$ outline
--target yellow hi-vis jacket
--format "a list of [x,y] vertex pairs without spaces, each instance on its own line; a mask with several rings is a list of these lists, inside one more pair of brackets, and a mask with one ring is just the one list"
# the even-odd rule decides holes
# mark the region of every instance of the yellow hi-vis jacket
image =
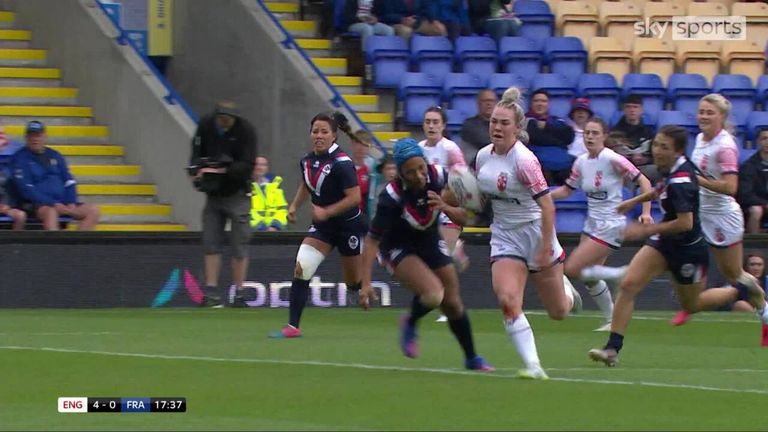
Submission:
[[283,179],[279,176],[276,176],[262,186],[255,182],[252,183],[252,193],[251,226],[253,230],[262,231],[266,230],[271,227],[281,230],[285,229],[287,224],[287,203],[284,192],[280,187]]

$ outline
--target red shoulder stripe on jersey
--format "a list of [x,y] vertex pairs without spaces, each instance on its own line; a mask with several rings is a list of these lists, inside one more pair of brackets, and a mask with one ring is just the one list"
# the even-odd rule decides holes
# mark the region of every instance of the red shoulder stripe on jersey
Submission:
[[690,177],[690,173],[683,171],[679,171],[674,173],[669,177],[671,178]]

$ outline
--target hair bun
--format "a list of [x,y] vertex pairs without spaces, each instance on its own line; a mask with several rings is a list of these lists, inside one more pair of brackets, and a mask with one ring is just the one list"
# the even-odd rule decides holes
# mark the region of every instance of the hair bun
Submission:
[[522,96],[520,89],[516,87],[510,87],[503,93],[501,101],[503,104],[515,103],[519,104],[521,100]]

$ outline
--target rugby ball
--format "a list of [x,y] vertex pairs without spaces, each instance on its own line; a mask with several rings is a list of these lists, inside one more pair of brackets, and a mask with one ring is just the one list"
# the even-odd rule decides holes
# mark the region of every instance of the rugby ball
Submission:
[[473,173],[466,167],[454,167],[449,171],[448,178],[448,187],[458,200],[459,206],[472,211],[478,212],[482,211],[484,205],[483,198],[478,185],[477,180]]

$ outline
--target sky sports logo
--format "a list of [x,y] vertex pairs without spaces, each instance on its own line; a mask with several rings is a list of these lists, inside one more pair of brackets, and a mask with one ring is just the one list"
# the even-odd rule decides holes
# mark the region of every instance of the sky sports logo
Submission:
[[682,41],[690,40],[695,41],[725,41],[746,40],[747,32],[746,16],[673,16],[671,21],[658,21],[647,18],[643,21],[634,22],[634,32],[636,36],[663,39],[669,39],[669,32],[671,32],[671,40]]

